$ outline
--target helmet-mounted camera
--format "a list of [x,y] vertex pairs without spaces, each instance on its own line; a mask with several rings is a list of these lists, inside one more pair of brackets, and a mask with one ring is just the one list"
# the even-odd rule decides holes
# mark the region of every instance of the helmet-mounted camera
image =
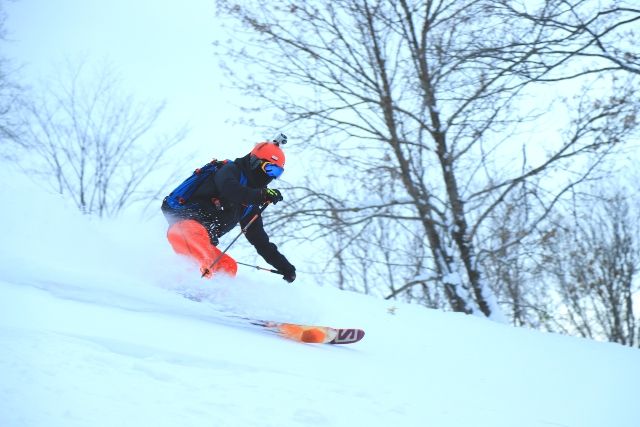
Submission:
[[279,133],[272,141],[275,145],[279,146],[280,145],[284,145],[286,144],[288,140],[286,135],[282,133]]

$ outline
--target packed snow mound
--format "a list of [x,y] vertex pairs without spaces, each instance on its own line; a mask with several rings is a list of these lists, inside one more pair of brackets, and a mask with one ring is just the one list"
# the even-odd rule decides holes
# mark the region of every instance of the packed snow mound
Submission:
[[[104,222],[78,214],[76,207],[16,173],[0,171],[0,195],[12,205],[0,214],[4,230],[0,246],[0,417],[0,426],[243,426],[413,426],[534,427],[551,426],[594,427],[638,427],[637,388],[640,383],[640,351],[616,345],[520,329],[457,313],[445,313],[312,285],[303,275],[291,286],[276,275],[243,269],[235,280],[219,278],[209,281],[200,279],[197,269],[171,252],[165,237],[166,226],[160,214],[145,222],[131,216]],[[365,340],[350,346],[305,345],[283,339],[236,319],[233,314],[269,319],[365,328]]]

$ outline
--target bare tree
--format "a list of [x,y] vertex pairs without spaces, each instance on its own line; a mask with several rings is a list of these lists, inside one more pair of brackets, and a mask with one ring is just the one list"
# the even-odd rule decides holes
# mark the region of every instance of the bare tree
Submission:
[[568,331],[589,338],[599,338],[630,346],[640,346],[640,318],[632,298],[639,292],[638,273],[640,266],[640,245],[638,241],[639,232],[637,219],[626,195],[619,191],[611,197],[598,200],[588,199],[588,209],[579,209],[559,220],[553,237],[544,245],[547,252],[544,267],[545,276],[554,283],[555,294],[559,296],[561,304],[557,309],[556,322]]
[[85,61],[78,65],[69,66],[69,74],[51,81],[23,104],[23,118],[26,130],[20,142],[27,151],[28,167],[37,172],[60,193],[69,196],[83,213],[105,216],[114,216],[131,203],[152,198],[163,190],[159,187],[145,189],[143,184],[153,172],[159,169],[170,154],[170,150],[185,137],[184,129],[169,135],[163,135],[153,131],[164,108],[163,104],[147,104],[136,101],[133,96],[122,92],[115,72],[109,67],[101,67],[94,77]]
[[[640,74],[640,52],[637,41],[637,26],[640,21],[640,9],[625,1],[613,0],[602,2],[596,5],[591,0],[545,0],[536,11],[528,10],[524,3],[501,0],[497,2],[506,13],[506,19],[524,19],[535,25],[544,36],[544,51],[539,52],[539,60],[535,65],[537,72],[549,71],[542,79],[548,80],[573,78],[581,75],[621,70],[635,74]],[[564,73],[554,74],[558,64],[563,64]],[[566,73],[567,65],[572,69],[574,73]]]
[[537,293],[532,283],[531,271],[535,265],[535,234],[527,227],[530,223],[527,197],[533,197],[527,183],[523,183],[494,210],[487,222],[487,229],[483,233],[483,252],[479,253],[479,259],[501,304],[504,308],[505,314],[515,326],[527,326],[536,324],[539,318],[538,305],[533,303]]
[[[390,230],[399,244],[395,251],[416,238],[428,249],[412,261],[421,268],[417,275],[414,268],[398,269],[406,284],[439,286],[452,310],[502,318],[479,256],[489,218],[524,182],[536,187],[527,201],[531,214],[522,228],[531,233],[569,189],[588,178],[597,163],[636,128],[637,91],[632,80],[616,79],[607,82],[616,95],[594,99],[585,91],[567,100],[572,116],[564,131],[540,142],[520,135],[542,114],[527,105],[552,72],[556,81],[576,78],[577,73],[561,61],[540,64],[547,50],[558,45],[544,23],[514,15],[511,3],[484,0],[434,1],[339,0],[330,2],[219,1],[219,10],[243,23],[255,38],[224,53],[250,71],[239,80],[246,92],[266,102],[257,108],[277,107],[280,119],[297,129],[315,150],[314,166],[326,160],[336,186],[320,179],[300,189],[296,215],[338,233],[347,228],[364,231],[358,235],[375,245],[375,233],[363,227],[384,219],[378,226]],[[517,16],[505,26],[504,15]],[[509,246],[523,240],[516,235]]]
[[[12,69],[9,59],[0,55],[0,156],[5,157],[9,157],[11,152],[7,148],[10,144],[17,139],[18,133],[18,124],[14,115],[14,111],[20,92],[19,87],[12,77]],[[5,42],[5,34],[4,23],[6,18],[2,2],[0,2],[0,43]]]

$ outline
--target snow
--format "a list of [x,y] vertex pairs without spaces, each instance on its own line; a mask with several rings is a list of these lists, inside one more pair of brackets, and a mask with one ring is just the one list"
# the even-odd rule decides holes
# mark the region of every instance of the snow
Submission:
[[[640,384],[640,350],[615,345],[515,328],[474,316],[440,312],[312,285],[303,273],[292,286],[272,274],[242,269],[237,279],[201,280],[188,263],[173,254],[164,239],[165,226],[162,217],[141,223],[130,218],[101,222],[78,215],[73,207],[16,174],[3,170],[0,194],[6,202],[0,217],[4,226],[0,255],[0,426],[295,426],[508,426],[637,427],[640,423],[637,407]],[[367,334],[362,342],[348,346],[301,344],[275,336],[230,316],[229,312],[271,319],[365,328]],[[200,303],[183,297],[183,293],[199,294]]]

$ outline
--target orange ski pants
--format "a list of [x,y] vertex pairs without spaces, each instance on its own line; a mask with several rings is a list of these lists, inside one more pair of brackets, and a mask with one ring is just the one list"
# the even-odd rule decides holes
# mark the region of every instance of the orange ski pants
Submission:
[[167,237],[174,251],[179,254],[184,255],[196,261],[200,266],[200,270],[205,277],[210,278],[216,273],[220,272],[235,278],[237,271],[237,262],[227,254],[222,255],[216,264],[210,269],[211,264],[220,256],[221,252],[218,248],[211,243],[208,232],[204,226],[195,220],[188,219],[179,221],[172,224],[169,228],[167,233]]

